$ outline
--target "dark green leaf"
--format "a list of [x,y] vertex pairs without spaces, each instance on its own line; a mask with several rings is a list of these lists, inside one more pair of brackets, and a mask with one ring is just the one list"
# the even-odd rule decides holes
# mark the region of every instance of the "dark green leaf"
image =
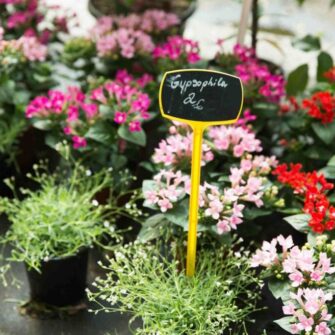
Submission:
[[322,124],[318,122],[314,122],[312,125],[312,128],[316,134],[324,143],[328,145],[332,143],[335,137],[335,122],[325,125]]
[[142,242],[147,242],[160,236],[160,229],[163,224],[167,224],[165,219],[164,214],[157,214],[151,217],[150,217],[144,222],[142,227],[137,238]]
[[331,166],[327,165],[327,166],[321,169],[320,172],[328,179],[335,179],[335,166]]
[[320,50],[321,46],[320,38],[309,34],[304,37],[303,38],[294,40],[292,44],[295,47],[303,51],[311,51]]
[[292,321],[292,317],[291,317],[287,316],[289,317],[284,317],[278,320],[274,321],[274,323],[278,324],[281,328],[290,333],[291,333],[291,329],[290,322]]
[[326,81],[328,80],[324,77],[324,73],[333,67],[333,60],[330,54],[326,53],[327,52],[322,51],[318,56],[317,62],[318,60],[317,67],[317,81],[322,82]]
[[118,135],[122,138],[129,142],[142,146],[145,146],[146,144],[146,135],[143,129],[141,131],[135,132],[130,132],[127,126],[123,125],[119,127],[118,131]]
[[311,159],[322,160],[326,160],[327,162],[332,154],[332,152],[323,147],[319,146],[314,146],[309,148],[303,152],[305,156]]
[[289,283],[289,282],[276,279],[275,280],[274,278],[269,280],[268,285],[269,289],[275,298],[277,299],[281,298],[283,302],[289,298],[289,292],[291,287]]
[[284,220],[288,222],[292,227],[301,232],[306,233],[308,230],[308,223],[310,219],[310,215],[306,214],[296,214],[298,215],[289,216],[284,218]]
[[113,126],[106,122],[103,121],[95,123],[93,126],[91,126],[89,130],[85,135],[85,137],[109,146],[115,144],[115,138],[114,133],[115,135],[115,130]]
[[307,86],[308,82],[308,66],[307,64],[303,64],[290,73],[288,77],[286,88],[287,94],[291,96],[294,96],[304,91]]
[[327,165],[330,166],[335,166],[335,154],[334,157],[333,155],[329,161],[328,161]]

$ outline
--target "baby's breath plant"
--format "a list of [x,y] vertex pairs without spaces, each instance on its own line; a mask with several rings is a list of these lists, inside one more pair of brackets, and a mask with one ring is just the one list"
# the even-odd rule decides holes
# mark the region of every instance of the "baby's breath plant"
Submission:
[[235,254],[230,247],[222,247],[217,250],[202,250],[198,255],[198,262],[196,274],[191,278],[186,277],[180,263],[176,257],[162,257],[162,248],[156,245],[141,244],[137,242],[120,248],[115,254],[115,258],[109,258],[107,265],[100,264],[107,272],[107,278],[96,278],[93,291],[88,291],[89,299],[96,302],[99,307],[93,312],[126,312],[132,315],[130,322],[130,328],[135,319],[141,319],[142,327],[131,330],[133,334],[164,335],[192,335],[237,334],[245,334],[245,323],[250,315],[254,311],[259,295],[261,282],[257,278],[254,271],[249,267],[247,254],[239,253]]
[[[28,176],[41,187],[36,191],[25,189],[20,190],[24,197],[23,201],[16,195],[15,199],[0,198],[0,212],[7,214],[9,220],[12,224],[6,234],[0,238],[0,244],[11,245],[11,252],[8,261],[24,262],[31,268],[39,271],[42,261],[76,255],[81,249],[98,245],[109,249],[110,244],[120,241],[119,234],[114,231],[114,227],[109,219],[113,216],[137,212],[132,203],[137,201],[134,197],[130,199],[131,209],[119,209],[114,198],[102,206],[95,198],[99,191],[108,189],[112,198],[114,188],[118,184],[123,183],[124,189],[122,194],[127,193],[124,183],[130,178],[123,176],[116,181],[112,171],[106,169],[96,173],[94,173],[77,164],[70,173],[66,170],[49,175],[44,167],[34,166],[34,173]],[[6,180],[7,184],[16,194],[13,180]]]

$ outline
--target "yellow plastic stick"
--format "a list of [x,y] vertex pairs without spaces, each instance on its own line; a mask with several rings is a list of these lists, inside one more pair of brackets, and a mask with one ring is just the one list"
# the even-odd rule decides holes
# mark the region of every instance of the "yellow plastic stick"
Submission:
[[202,144],[203,132],[205,127],[199,124],[193,125],[193,149],[192,156],[191,179],[191,190],[189,210],[189,229],[188,234],[187,257],[186,273],[188,277],[194,276],[195,270],[197,239],[198,207],[199,209],[199,189],[201,173]]

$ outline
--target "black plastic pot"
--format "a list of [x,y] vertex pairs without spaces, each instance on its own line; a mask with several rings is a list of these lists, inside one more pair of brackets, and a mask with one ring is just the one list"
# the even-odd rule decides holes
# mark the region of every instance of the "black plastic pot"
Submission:
[[197,6],[196,1],[192,1],[186,6],[179,6],[174,3],[178,1],[174,1],[172,0],[163,2],[152,0],[147,0],[143,1],[142,6],[136,7],[127,8],[122,6],[122,1],[118,0],[88,0],[88,8],[90,13],[97,18],[107,15],[121,14],[125,14],[130,12],[130,10],[134,12],[141,12],[149,8],[153,8],[162,9],[167,11],[176,13],[179,17],[183,24],[195,11]]
[[32,301],[60,307],[72,305],[76,304],[85,298],[86,278],[87,274],[88,256],[88,249],[84,249],[76,255],[64,258],[54,259],[42,263],[40,273],[33,269],[26,268],[30,289],[30,296]]

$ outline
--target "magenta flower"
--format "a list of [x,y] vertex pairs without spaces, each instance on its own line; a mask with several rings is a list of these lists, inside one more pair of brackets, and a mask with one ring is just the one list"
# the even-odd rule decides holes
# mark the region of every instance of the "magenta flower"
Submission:
[[122,124],[126,122],[127,118],[127,114],[124,112],[117,112],[119,111],[115,112],[114,121],[115,122],[119,124]]
[[83,148],[87,146],[87,140],[83,137],[75,135],[75,136],[72,137],[73,144],[73,148],[76,149],[78,149]]
[[140,121],[136,120],[129,122],[129,131],[132,132],[138,132],[142,130]]

